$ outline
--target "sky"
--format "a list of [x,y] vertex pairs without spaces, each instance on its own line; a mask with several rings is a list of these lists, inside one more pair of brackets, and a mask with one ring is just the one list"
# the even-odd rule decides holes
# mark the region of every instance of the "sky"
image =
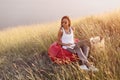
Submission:
[[0,0],[0,28],[11,27],[11,26],[26,25],[41,23],[51,22],[53,21],[60,20],[62,16],[67,15],[71,17],[69,18],[79,18],[79,17],[91,15],[98,14],[114,10],[120,8],[120,0]]

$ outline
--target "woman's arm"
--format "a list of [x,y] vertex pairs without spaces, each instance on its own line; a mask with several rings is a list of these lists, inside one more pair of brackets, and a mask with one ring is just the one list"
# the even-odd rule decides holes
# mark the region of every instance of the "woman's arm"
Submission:
[[66,44],[61,42],[61,40],[63,32],[61,28],[58,33],[58,41],[57,39],[58,44],[62,45],[63,46],[70,46],[72,44]]

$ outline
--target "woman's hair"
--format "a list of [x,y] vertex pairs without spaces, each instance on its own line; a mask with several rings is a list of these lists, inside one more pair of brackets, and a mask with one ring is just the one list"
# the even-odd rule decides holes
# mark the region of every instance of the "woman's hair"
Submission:
[[71,25],[71,21],[69,17],[67,16],[63,16],[61,20],[61,26],[62,28],[62,23],[63,19],[67,19],[69,23],[68,24],[69,28]]

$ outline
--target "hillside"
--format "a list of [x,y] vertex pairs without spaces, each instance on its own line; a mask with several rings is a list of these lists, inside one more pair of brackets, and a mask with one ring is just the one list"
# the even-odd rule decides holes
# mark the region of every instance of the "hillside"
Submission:
[[76,28],[75,37],[76,38],[82,39],[86,39],[95,36],[101,36],[105,38],[105,51],[98,49],[91,51],[92,55],[94,56],[96,60],[95,64],[100,70],[99,72],[91,74],[87,72],[85,72],[79,69],[79,66],[77,62],[76,63],[72,63],[68,65],[59,65],[61,66],[52,63],[47,54],[47,51],[51,43],[52,44],[57,38],[57,33],[59,29],[60,25],[60,21],[52,22],[54,23],[42,24],[38,24],[29,26],[18,26],[17,28],[13,28],[5,30],[0,32],[0,79],[7,80],[58,80],[91,80],[89,79],[96,80],[119,80],[120,78],[120,50],[120,11],[114,11],[114,12],[102,14],[101,15],[89,16],[81,18],[74,20],[72,20],[72,25]]

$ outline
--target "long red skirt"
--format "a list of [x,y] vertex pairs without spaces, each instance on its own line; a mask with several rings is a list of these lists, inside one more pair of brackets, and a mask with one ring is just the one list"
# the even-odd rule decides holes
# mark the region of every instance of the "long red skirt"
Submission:
[[[60,45],[56,42],[55,42],[51,44],[48,50],[48,54],[51,60],[56,63],[59,64],[63,64],[73,62],[79,60],[78,56],[74,53],[72,53],[65,49],[63,49],[61,45]],[[75,43],[79,42],[79,40],[77,39],[75,39]]]

